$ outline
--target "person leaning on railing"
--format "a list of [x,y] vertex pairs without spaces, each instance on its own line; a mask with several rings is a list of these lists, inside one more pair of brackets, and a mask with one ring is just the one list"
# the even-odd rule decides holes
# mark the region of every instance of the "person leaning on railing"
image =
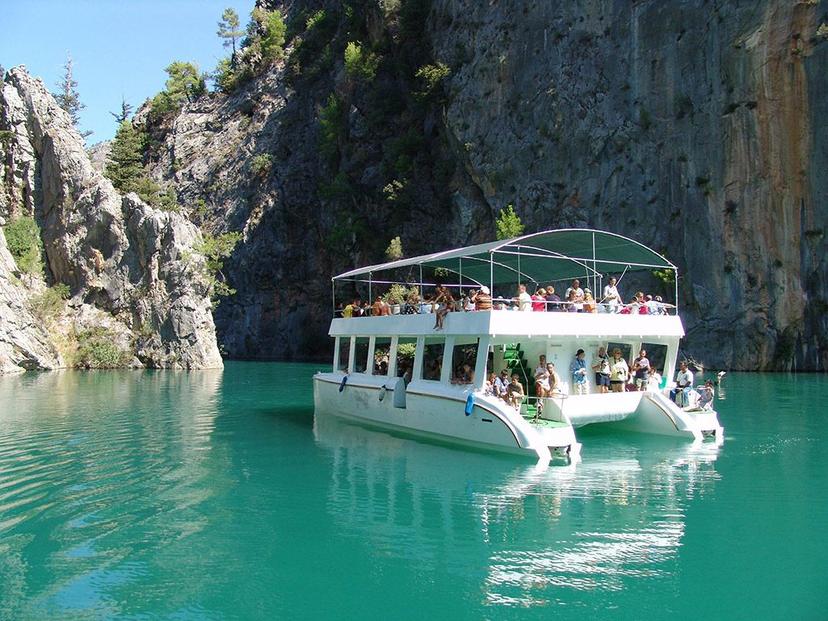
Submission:
[[485,285],[480,287],[480,289],[471,296],[471,300],[474,305],[476,311],[492,311],[492,297],[489,288]]

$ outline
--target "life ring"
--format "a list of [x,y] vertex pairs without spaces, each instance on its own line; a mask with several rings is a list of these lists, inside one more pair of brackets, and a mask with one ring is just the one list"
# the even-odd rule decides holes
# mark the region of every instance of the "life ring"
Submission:
[[384,385],[380,387],[378,398],[380,402],[384,400],[387,390],[386,386]]
[[465,406],[465,415],[469,417],[472,413],[474,408],[474,393],[468,395]]
[[347,382],[348,377],[346,376],[344,376],[341,382],[339,387],[339,391],[340,393],[343,392]]

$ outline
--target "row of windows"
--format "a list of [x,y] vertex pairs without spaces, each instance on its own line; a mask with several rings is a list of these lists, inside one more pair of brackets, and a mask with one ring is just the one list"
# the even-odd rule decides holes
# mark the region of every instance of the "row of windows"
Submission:
[[[424,337],[422,360],[415,360],[417,345],[417,339],[413,337],[398,337],[395,350],[391,337],[374,337],[373,350],[370,337],[343,337],[338,339],[338,356],[336,362],[336,370],[349,372],[349,363],[353,346],[353,365],[350,371],[356,373],[368,373],[381,376],[392,374],[398,377],[419,378],[437,381],[441,380],[445,349],[445,339],[438,337]],[[477,358],[478,344],[476,340],[471,343],[459,343],[454,345],[451,357],[451,372],[448,376],[452,382],[471,383]],[[415,370],[415,362],[421,366]]]

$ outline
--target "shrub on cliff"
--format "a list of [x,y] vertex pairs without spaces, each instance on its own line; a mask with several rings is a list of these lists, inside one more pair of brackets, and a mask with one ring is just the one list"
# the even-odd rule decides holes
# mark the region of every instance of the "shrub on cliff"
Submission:
[[159,93],[151,101],[151,111],[153,115],[163,115],[180,110],[184,103],[192,101],[206,91],[205,77],[200,73],[198,67],[194,64],[189,62],[173,61],[165,70],[169,77],[165,84],[165,90]]
[[30,299],[30,306],[33,313],[40,321],[47,324],[55,320],[62,312],[70,293],[69,288],[66,284],[59,283],[35,296]]
[[379,64],[379,59],[376,54],[366,49],[359,42],[349,42],[346,47],[344,53],[344,63],[347,74],[353,79],[369,82],[375,78],[377,69]]
[[496,235],[498,240],[508,239],[519,236],[523,233],[525,227],[514,210],[513,206],[510,203],[506,208],[502,209],[496,221]]
[[12,220],[3,228],[8,248],[20,271],[35,276],[42,275],[42,256],[43,248],[40,235],[40,229],[33,218],[26,216],[21,216]]
[[92,369],[102,369],[123,367],[129,363],[131,356],[130,352],[121,347],[118,343],[117,335],[111,330],[102,327],[98,327],[78,333],[77,338],[78,347],[74,362],[77,367]]
[[218,235],[214,235],[204,232],[200,241],[193,245],[193,249],[204,256],[205,260],[201,268],[201,275],[207,283],[211,300],[216,303],[218,298],[235,294],[235,290],[228,285],[223,274],[224,259],[230,256],[237,243],[242,239],[242,234],[238,232],[230,232]]

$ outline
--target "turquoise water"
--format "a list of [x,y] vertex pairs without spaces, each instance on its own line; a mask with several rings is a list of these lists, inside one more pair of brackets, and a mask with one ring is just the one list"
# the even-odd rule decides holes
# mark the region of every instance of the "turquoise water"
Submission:
[[349,425],[312,413],[311,365],[230,363],[223,372],[63,372],[0,378],[0,619],[663,619],[828,619],[828,457],[824,405],[828,400],[826,376],[728,375],[717,406],[728,437],[723,447],[690,445],[630,434],[582,433],[583,462],[540,470],[519,459],[429,444]]

